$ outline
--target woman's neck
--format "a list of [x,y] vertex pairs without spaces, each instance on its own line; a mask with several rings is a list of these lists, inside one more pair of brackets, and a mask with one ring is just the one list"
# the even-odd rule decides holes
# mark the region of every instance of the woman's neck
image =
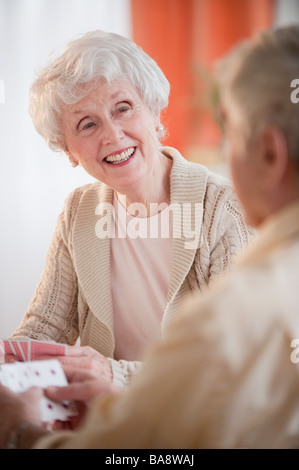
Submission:
[[157,163],[140,183],[131,187],[124,193],[117,192],[117,196],[122,205],[126,208],[131,215],[136,215],[136,210],[138,210],[138,217],[149,217],[155,215],[163,208],[165,208],[165,204],[169,205],[170,201],[170,176],[172,165],[172,159],[169,158],[162,154],[158,160],[157,158]]

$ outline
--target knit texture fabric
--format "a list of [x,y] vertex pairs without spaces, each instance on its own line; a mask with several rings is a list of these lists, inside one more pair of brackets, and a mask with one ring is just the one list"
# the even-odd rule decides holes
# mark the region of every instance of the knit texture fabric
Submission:
[[[99,181],[79,188],[72,192],[67,199],[63,210],[58,219],[56,227],[49,249],[43,274],[22,322],[12,337],[29,337],[36,340],[53,341],[74,345],[79,337],[81,346],[89,345],[110,359],[113,373],[113,383],[122,387],[126,385],[141,366],[141,362],[127,361],[116,361],[113,357],[114,350],[113,315],[111,288],[110,255],[110,238],[98,238],[95,229],[99,216],[99,204],[106,203],[113,204],[113,190]],[[169,158],[173,160],[170,182],[170,202],[181,207],[187,203],[199,203],[202,207],[199,230],[200,234],[198,246],[186,248],[189,241],[183,229],[183,223],[195,227],[195,217],[192,210],[178,221],[181,237],[173,239],[173,259],[169,289],[161,329],[161,336],[170,322],[179,314],[185,301],[191,292],[205,290],[215,278],[228,272],[232,266],[234,257],[246,246],[252,237],[252,233],[248,228],[238,201],[233,191],[230,181],[210,172],[203,165],[187,162],[176,149],[165,147],[160,150]]]

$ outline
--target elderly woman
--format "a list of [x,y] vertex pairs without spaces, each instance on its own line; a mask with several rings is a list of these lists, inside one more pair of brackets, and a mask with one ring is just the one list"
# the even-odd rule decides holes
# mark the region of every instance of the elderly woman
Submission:
[[188,162],[174,148],[161,148],[160,139],[164,136],[159,114],[168,105],[169,83],[155,62],[130,40],[115,34],[95,30],[70,43],[62,54],[43,70],[32,86],[30,111],[36,128],[52,149],[65,152],[74,168],[79,165],[98,181],[75,190],[68,198],[58,221],[48,254],[44,273],[23,321],[13,336],[52,341],[73,345],[79,336],[81,346],[69,349],[83,367],[92,358],[93,366],[107,378],[120,386],[125,385],[138,368],[145,348],[159,338],[163,330],[179,312],[183,301],[190,291],[204,290],[211,280],[229,268],[233,258],[249,240],[249,234],[239,205],[228,181],[210,172],[203,166]]

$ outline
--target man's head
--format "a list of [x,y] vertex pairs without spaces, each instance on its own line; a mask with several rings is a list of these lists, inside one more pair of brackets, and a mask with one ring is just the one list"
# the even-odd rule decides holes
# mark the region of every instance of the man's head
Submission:
[[244,206],[248,223],[257,227],[272,214],[299,198],[299,105],[291,100],[291,84],[295,78],[299,78],[299,26],[271,29],[252,41],[244,41],[219,62],[217,72],[225,129],[229,142],[229,161],[232,177],[240,200]]

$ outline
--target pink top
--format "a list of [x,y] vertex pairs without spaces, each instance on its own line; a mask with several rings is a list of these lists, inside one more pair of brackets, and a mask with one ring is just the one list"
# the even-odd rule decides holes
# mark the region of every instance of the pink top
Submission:
[[166,302],[170,279],[172,255],[172,239],[168,220],[169,212],[167,208],[158,214],[148,218],[132,217],[115,197],[114,203],[115,215],[115,236],[111,241],[111,276],[114,322],[115,348],[114,358],[118,360],[122,359],[129,360],[141,360],[144,349],[147,345],[161,337],[161,323]]

